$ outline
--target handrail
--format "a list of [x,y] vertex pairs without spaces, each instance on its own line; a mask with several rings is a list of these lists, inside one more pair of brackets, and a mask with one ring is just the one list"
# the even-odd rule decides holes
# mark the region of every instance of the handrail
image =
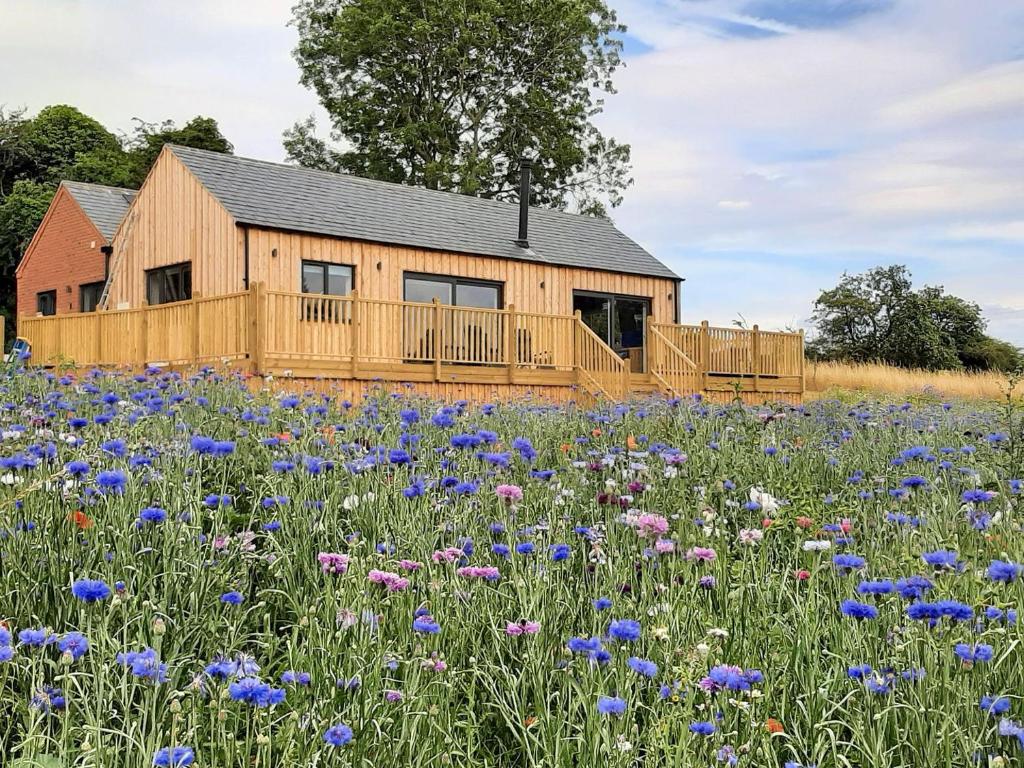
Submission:
[[[629,371],[624,360],[617,354],[588,326],[583,321],[578,312],[575,317],[576,353],[575,366],[578,371],[583,371],[601,389],[601,393],[610,399],[621,399],[629,392]],[[598,376],[604,373],[608,381],[601,381]],[[590,347],[584,355],[584,344]]]
[[674,344],[656,327],[649,325],[649,354],[651,375],[675,396],[681,397],[691,394],[701,388],[698,383],[702,376],[697,365]]

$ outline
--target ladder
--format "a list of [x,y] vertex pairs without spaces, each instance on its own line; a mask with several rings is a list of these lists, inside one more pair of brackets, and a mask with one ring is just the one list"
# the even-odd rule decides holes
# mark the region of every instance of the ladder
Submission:
[[137,214],[136,208],[133,204],[129,210],[128,216],[120,233],[115,251],[109,265],[105,282],[97,304],[97,310],[106,311],[111,287],[122,263],[130,236]]

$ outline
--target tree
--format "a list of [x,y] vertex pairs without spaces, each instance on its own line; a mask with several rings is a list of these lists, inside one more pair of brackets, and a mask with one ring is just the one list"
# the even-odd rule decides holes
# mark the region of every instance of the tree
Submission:
[[592,121],[604,104],[595,94],[615,92],[610,78],[620,63],[618,34],[626,29],[602,0],[299,0],[293,20],[301,38],[295,53],[303,83],[314,90],[332,120],[332,138],[343,146],[334,150],[316,136],[313,119],[297,123],[285,136],[289,159],[303,164],[390,181],[497,199],[517,199],[519,156],[527,150],[535,155],[535,204],[603,214],[603,198],[615,207],[629,183],[629,147],[602,135]]
[[[23,135],[24,147],[37,180],[56,185],[62,179],[76,176],[75,167],[79,160],[93,154],[109,158],[119,155],[123,151],[118,137],[104,128],[99,122],[68,105],[56,105],[43,108],[32,120],[26,122]],[[96,162],[91,162],[92,167],[96,167]]]
[[1013,370],[1021,364],[1021,352],[1011,345],[984,335],[985,323],[978,305],[946,293],[941,286],[926,286],[918,291],[913,291],[911,275],[905,266],[877,267],[861,275],[844,274],[837,287],[822,292],[816,302],[812,318],[817,330],[817,337],[808,348],[811,353],[820,358],[859,361],[880,361],[903,367],[917,367],[935,370],[964,368]]
[[168,120],[158,125],[138,120],[133,136],[127,142],[131,179],[130,186],[137,187],[141,185],[164,145],[168,143],[230,154],[233,150],[233,145],[221,134],[217,121],[209,117],[197,116],[180,128],[172,121]]

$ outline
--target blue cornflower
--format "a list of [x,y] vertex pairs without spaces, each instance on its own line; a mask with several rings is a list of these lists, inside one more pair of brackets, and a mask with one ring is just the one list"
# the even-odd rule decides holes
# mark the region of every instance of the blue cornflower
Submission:
[[940,611],[943,616],[955,621],[960,621],[965,622],[974,619],[974,611],[971,606],[954,600],[938,600],[935,604],[936,608]]
[[240,605],[245,599],[241,593],[237,591],[230,591],[220,595],[220,602],[232,605]]
[[942,614],[941,607],[937,604],[929,603],[920,601],[916,601],[907,606],[906,612],[909,618],[913,620],[926,620],[934,622],[941,618]]
[[842,572],[849,570],[859,569],[864,568],[866,564],[866,560],[862,557],[850,554],[838,554],[832,558],[834,565]]
[[996,497],[997,493],[993,491],[988,491],[981,489],[970,489],[963,492],[960,499],[965,503],[980,504],[987,503]]
[[58,643],[58,649],[63,653],[68,653],[73,660],[77,660],[83,656],[89,649],[89,644],[87,638],[79,632],[70,632],[61,637]]
[[954,648],[954,654],[965,663],[970,664],[977,662],[989,662],[994,656],[994,651],[992,646],[984,643],[978,643],[973,645],[965,643],[958,643]]
[[166,519],[167,515],[166,511],[157,507],[147,507],[140,512],[139,517],[140,521],[155,524],[163,523]]
[[570,545],[564,544],[556,544],[549,546],[551,559],[556,562],[568,559],[571,553]]
[[82,579],[73,583],[72,588],[72,594],[77,598],[85,602],[90,603],[106,599],[111,596],[111,590],[103,581],[97,580]]
[[848,676],[855,679],[862,679],[866,678],[872,674],[873,670],[871,666],[867,664],[852,666],[847,669]]
[[423,615],[414,619],[412,626],[414,631],[427,634],[438,634],[441,630],[439,625],[430,615]]
[[618,716],[624,714],[626,707],[626,701],[619,697],[599,696],[597,704],[598,712],[603,715],[613,715]]
[[958,553],[954,551],[942,550],[938,551],[923,553],[922,558],[927,564],[938,570],[953,570],[962,571],[964,568],[963,564],[958,561]]
[[920,576],[912,576],[907,578],[901,579],[896,582],[896,588],[901,597],[908,600],[920,599],[926,593],[934,587],[933,583],[927,578]]
[[151,648],[146,648],[141,651],[133,651],[117,654],[116,662],[123,667],[129,669],[134,676],[159,684],[167,681],[167,664],[161,663],[157,652]]
[[716,732],[716,728],[713,723],[705,721],[698,722],[690,723],[688,730],[692,733],[704,736],[709,736]]
[[602,611],[608,609],[613,605],[612,600],[606,597],[601,597],[593,601],[594,608],[598,611]]
[[341,747],[349,743],[353,737],[353,732],[351,728],[344,724],[340,723],[332,726],[324,733],[323,738],[326,743],[335,747]]
[[1010,709],[1011,703],[1009,698],[1004,696],[999,697],[986,695],[981,697],[980,705],[981,710],[992,716],[1005,714]]
[[862,581],[857,588],[857,592],[861,594],[876,595],[880,595],[889,594],[895,591],[895,586],[891,580],[879,580],[877,581]]
[[190,445],[193,451],[201,455],[211,455],[215,452],[216,441],[210,437],[197,435],[191,438]]
[[82,477],[89,473],[90,467],[87,462],[79,460],[69,461],[65,466],[65,471],[73,477]]
[[194,753],[191,748],[182,746],[176,746],[174,747],[165,747],[158,750],[155,754],[153,760],[153,765],[162,768],[184,768],[190,765],[194,762]]
[[502,543],[496,543],[492,545],[491,550],[492,552],[500,557],[505,558],[509,557],[510,553],[510,548],[506,545]]
[[32,647],[39,647],[44,645],[48,645],[56,641],[56,636],[49,632],[44,628],[41,627],[37,629],[27,629],[21,630],[18,634],[18,639],[21,644]]
[[257,678],[249,677],[231,683],[228,688],[229,695],[233,700],[243,702],[260,707],[266,707],[281,703],[285,700],[286,692],[282,689],[273,688],[268,684],[262,682]]
[[1009,583],[1016,580],[1024,569],[1024,566],[1016,563],[992,560],[987,570],[987,576],[991,581]]
[[288,670],[281,674],[280,681],[285,684],[308,685],[311,681],[311,675],[307,672],[298,672],[293,670]]
[[621,641],[635,641],[639,639],[641,634],[641,624],[635,620],[623,619],[611,621],[608,629],[608,633],[611,638]]
[[535,545],[530,542],[522,542],[517,544],[515,548],[516,553],[522,555],[528,555],[533,553],[535,549]]
[[127,483],[127,476],[123,471],[119,470],[100,471],[97,475],[96,480],[101,492],[123,494]]
[[878,614],[878,610],[874,606],[856,601],[848,598],[841,603],[841,610],[844,615],[860,620],[871,619],[877,618]]
[[651,661],[639,658],[634,656],[629,658],[627,663],[634,672],[646,677],[652,678],[656,676],[658,672],[658,668],[657,664]]

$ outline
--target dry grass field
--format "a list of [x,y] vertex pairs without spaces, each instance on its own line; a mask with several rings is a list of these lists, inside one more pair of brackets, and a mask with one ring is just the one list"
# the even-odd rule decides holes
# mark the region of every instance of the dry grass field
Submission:
[[844,391],[895,395],[907,397],[922,396],[938,398],[985,399],[1003,399],[1007,390],[1007,378],[1004,374],[954,371],[932,371],[896,368],[882,364],[867,363],[807,362],[806,381],[808,394],[811,398]]

